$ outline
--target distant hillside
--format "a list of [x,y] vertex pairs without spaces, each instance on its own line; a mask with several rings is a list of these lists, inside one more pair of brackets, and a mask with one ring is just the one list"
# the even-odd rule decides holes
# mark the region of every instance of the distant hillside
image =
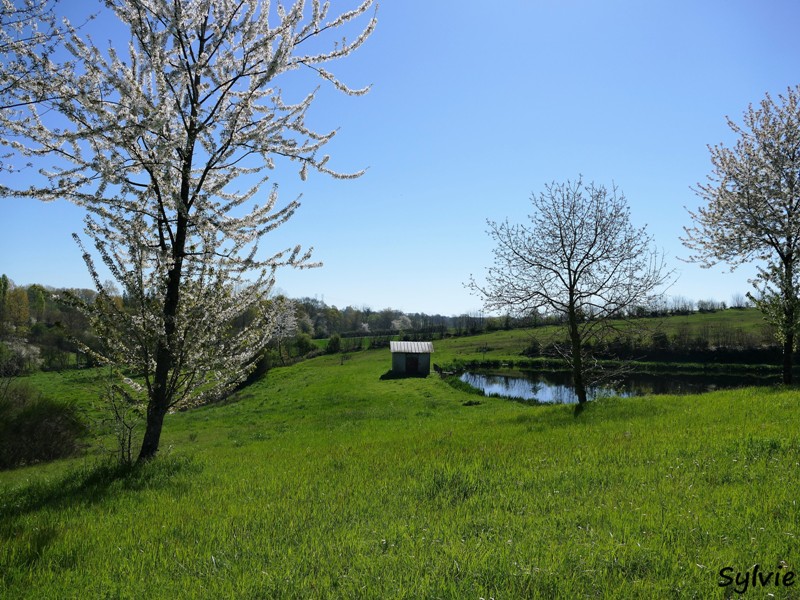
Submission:
[[[758,309],[730,309],[660,317],[646,317],[618,323],[618,332],[612,335],[606,344],[596,349],[601,357],[671,362],[712,362],[746,364],[777,364],[780,359],[780,349],[774,337],[774,330],[766,323]],[[477,336],[448,338],[437,342],[435,360],[441,364],[455,360],[519,360],[524,357],[533,358],[551,355],[552,343],[566,339],[563,326],[548,325],[539,327],[496,331]]]

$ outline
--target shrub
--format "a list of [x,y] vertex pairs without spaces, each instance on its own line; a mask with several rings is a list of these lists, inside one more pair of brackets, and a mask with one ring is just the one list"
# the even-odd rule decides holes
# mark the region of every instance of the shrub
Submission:
[[341,338],[338,333],[334,333],[329,339],[326,348],[326,352],[329,354],[334,354],[340,352],[341,348]]
[[386,348],[390,347],[390,336],[375,336],[369,339],[369,349],[377,349]]
[[316,345],[313,342],[311,337],[307,334],[301,333],[295,339],[295,346],[297,350],[298,356],[304,356],[316,349]]
[[79,417],[78,410],[74,405],[56,401],[42,396],[29,386],[16,383],[8,387],[0,398],[0,470],[71,456],[81,450],[80,439],[86,432],[86,427]]
[[521,352],[522,355],[528,357],[536,357],[541,355],[542,351],[542,346],[538,339],[532,339],[528,346]]
[[18,351],[9,347],[4,343],[0,343],[0,377],[14,377],[20,375],[24,371],[25,363],[25,357]]
[[658,331],[660,332],[654,332],[651,337],[651,344],[652,348],[658,350],[662,350],[669,349],[671,345],[668,335],[664,332]]

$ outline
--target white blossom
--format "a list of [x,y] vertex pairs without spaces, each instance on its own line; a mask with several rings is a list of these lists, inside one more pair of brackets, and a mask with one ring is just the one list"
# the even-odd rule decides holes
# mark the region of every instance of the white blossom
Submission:
[[[343,179],[361,174],[332,171],[317,153],[335,136],[335,130],[319,133],[304,125],[316,89],[297,102],[285,102],[277,82],[289,71],[301,69],[347,93],[358,94],[321,67],[358,49],[375,28],[375,16],[368,17],[351,42],[332,42],[327,36],[369,12],[375,0],[367,0],[338,16],[329,16],[329,2],[298,0],[289,5],[253,0],[109,0],[106,4],[130,30],[130,42],[103,50],[66,20],[58,36],[67,60],[20,43],[9,47],[0,82],[12,77],[11,64],[25,64],[35,76],[6,89],[8,110],[0,110],[0,143],[16,157],[42,165],[41,178],[31,177],[28,185],[15,189],[0,184],[0,194],[49,200],[65,198],[87,209],[85,234],[94,247],[83,256],[100,294],[94,305],[84,305],[107,348],[103,359],[125,367],[145,383],[148,422],[139,459],[150,458],[157,450],[164,413],[218,396],[242,380],[274,330],[272,312],[262,310],[279,267],[314,267],[309,250],[296,246],[264,254],[259,245],[265,235],[290,219],[299,206],[297,199],[279,207],[276,186],[264,193],[277,157],[299,162],[303,179],[310,168]],[[128,307],[121,309],[104,292],[93,258],[99,256],[121,286]],[[247,327],[235,327],[247,316]]]
[[705,204],[690,214],[694,224],[685,230],[684,244],[694,252],[689,258],[707,268],[723,261],[733,268],[753,260],[760,262],[755,281],[756,295],[748,295],[775,327],[784,352],[783,383],[792,383],[792,356],[800,326],[800,182],[800,85],[774,100],[768,93],[757,107],[751,105],[745,113],[743,126],[728,118],[728,125],[738,138],[734,147],[709,146],[713,168],[706,184],[698,184],[696,192]]

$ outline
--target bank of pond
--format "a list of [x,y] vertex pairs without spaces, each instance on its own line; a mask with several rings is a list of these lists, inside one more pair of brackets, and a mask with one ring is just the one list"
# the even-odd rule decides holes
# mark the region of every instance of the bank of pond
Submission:
[[[644,372],[632,372],[621,375],[602,385],[591,387],[587,390],[590,399],[606,396],[619,396],[626,397],[659,394],[697,394],[716,390],[758,386],[774,385],[780,382],[780,376],[775,373],[717,372],[713,373],[669,372],[650,373]],[[495,396],[535,403],[560,403],[569,404],[577,402],[571,372],[562,370],[544,371],[516,371],[509,373],[474,370],[467,370],[458,375],[460,381],[481,391],[488,396]]]

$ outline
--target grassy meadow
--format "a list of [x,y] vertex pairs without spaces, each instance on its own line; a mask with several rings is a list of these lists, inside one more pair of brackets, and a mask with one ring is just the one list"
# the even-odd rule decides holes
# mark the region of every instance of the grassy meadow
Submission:
[[[759,564],[762,572],[800,572],[800,393],[792,389],[754,388],[692,396],[667,396],[599,400],[576,417],[571,406],[533,406],[456,391],[440,378],[382,379],[391,366],[388,349],[324,357],[277,369],[224,403],[168,416],[158,460],[125,473],[102,461],[104,440],[96,441],[85,457],[0,473],[0,598],[704,598],[751,597],[800,598],[800,582],[771,577],[765,585],[718,585],[722,568],[734,578]],[[50,395],[74,398],[100,424],[96,397],[102,387],[101,370],[31,375],[29,382]],[[460,344],[501,346],[498,341],[467,338],[437,345],[436,361],[469,354]]]
[[[633,319],[629,322],[621,322],[618,326],[617,335],[630,331],[632,335],[647,338],[655,334],[662,334],[679,344],[682,337],[689,338],[704,337],[712,345],[735,345],[742,341],[746,344],[759,345],[763,343],[774,343],[774,332],[756,308],[730,309],[710,312],[652,318]],[[458,359],[519,360],[521,352],[535,340],[542,344],[565,339],[566,333],[562,326],[548,325],[525,329],[500,330],[477,336],[454,337],[436,343],[436,361],[442,363]]]

